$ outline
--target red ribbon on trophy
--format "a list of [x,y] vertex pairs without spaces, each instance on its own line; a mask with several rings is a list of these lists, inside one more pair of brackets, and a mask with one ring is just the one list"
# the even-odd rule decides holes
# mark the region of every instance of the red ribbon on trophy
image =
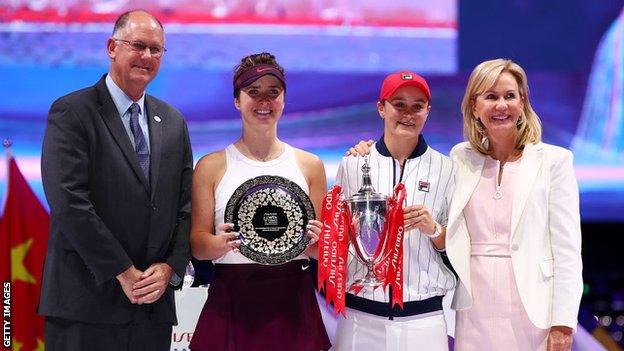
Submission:
[[381,261],[375,266],[375,274],[383,283],[384,290],[389,284],[392,288],[392,294],[391,298],[392,306],[398,304],[400,308],[403,308],[403,258],[404,224],[403,205],[406,194],[405,186],[400,182],[394,189],[394,196],[388,199],[388,209],[384,229],[386,237],[386,245],[383,246],[384,250]]
[[345,298],[346,290],[345,292],[347,274],[348,238],[348,228],[346,218],[347,211],[344,204],[344,200],[342,194],[342,188],[339,186],[334,186],[326,195],[323,201],[321,220],[323,224],[323,229],[318,246],[318,288],[320,292],[324,289],[326,297],[326,304],[333,303],[334,307],[334,314],[340,313],[346,316]]
[[[356,230],[350,227],[352,218],[348,207],[342,194],[341,186],[335,186],[325,195],[321,217],[323,228],[318,245],[319,266],[318,271],[318,290],[325,291],[326,303],[334,303],[334,314],[342,313],[346,317],[345,299],[346,295],[347,260],[349,249],[349,238],[356,238],[348,230]],[[392,305],[398,304],[403,309],[403,247],[404,229],[403,204],[406,194],[404,184],[398,184],[395,189],[394,196],[385,201],[387,208],[383,228],[379,236],[379,241],[371,261],[369,255],[369,263],[374,262],[370,275],[376,283],[365,282],[352,284],[348,290],[356,295],[366,286],[376,288],[383,285],[384,290],[389,284],[392,288]]]

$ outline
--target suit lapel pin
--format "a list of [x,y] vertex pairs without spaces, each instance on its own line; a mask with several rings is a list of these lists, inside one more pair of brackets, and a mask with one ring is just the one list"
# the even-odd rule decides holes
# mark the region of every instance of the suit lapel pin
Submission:
[[154,120],[159,123],[161,122],[161,118],[158,116],[154,116]]

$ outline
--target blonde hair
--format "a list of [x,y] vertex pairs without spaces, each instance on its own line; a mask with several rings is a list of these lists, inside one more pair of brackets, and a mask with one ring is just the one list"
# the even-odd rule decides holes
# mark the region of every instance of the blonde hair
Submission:
[[529,96],[529,90],[525,71],[516,63],[508,59],[495,59],[480,63],[471,73],[461,106],[463,118],[463,126],[464,136],[471,146],[483,154],[487,155],[491,153],[487,145],[484,145],[483,138],[487,136],[482,123],[473,113],[473,109],[477,96],[488,90],[493,86],[500,75],[504,72],[508,72],[515,78],[523,104],[523,109],[517,126],[518,130],[515,146],[516,149],[521,150],[526,145],[530,143],[539,143],[541,140],[541,123],[540,119],[531,106]]

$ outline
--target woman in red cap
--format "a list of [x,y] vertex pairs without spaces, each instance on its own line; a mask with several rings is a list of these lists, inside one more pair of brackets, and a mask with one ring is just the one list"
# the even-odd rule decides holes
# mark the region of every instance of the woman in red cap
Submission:
[[[442,308],[442,297],[456,286],[454,275],[443,263],[440,253],[444,249],[445,228],[450,196],[453,189],[453,165],[450,159],[430,147],[423,136],[422,131],[431,110],[431,94],[426,80],[412,71],[400,71],[387,76],[382,85],[377,108],[384,125],[383,135],[369,150],[368,160],[372,184],[379,193],[392,196],[395,185],[403,183],[406,189],[406,203],[404,208],[405,232],[403,247],[403,309],[392,305],[389,289],[364,287],[357,295],[350,293],[346,296],[347,319],[339,318],[334,345],[336,351],[397,350],[412,350],[416,348],[431,351],[448,351],[447,330]],[[362,167],[364,159],[360,157],[344,157],[338,171],[335,182],[342,186],[346,198],[357,193],[362,183]],[[367,269],[352,253],[349,257],[347,286],[366,275]]]
[[239,233],[233,232],[233,223],[224,223],[224,212],[229,199],[241,184],[255,177],[266,175],[283,177],[295,183],[308,194],[318,215],[326,187],[324,166],[317,156],[292,147],[277,138],[277,124],[283,112],[286,86],[283,69],[269,52],[244,57],[236,68],[233,77],[235,108],[241,112],[243,129],[241,138],[223,150],[204,156],[197,164],[193,179],[191,245],[193,255],[199,259],[211,259],[215,264],[215,273],[209,289],[207,300],[201,314],[190,345],[191,350],[295,350],[310,351],[327,350],[331,345],[323,324],[308,267],[310,255],[315,255],[321,223],[313,219],[308,222],[307,233],[312,243],[304,253],[281,265],[265,265],[257,263],[239,253]]

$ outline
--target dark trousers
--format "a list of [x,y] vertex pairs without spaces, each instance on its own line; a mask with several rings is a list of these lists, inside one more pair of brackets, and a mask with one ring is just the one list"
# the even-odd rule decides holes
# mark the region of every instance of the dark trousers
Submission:
[[171,344],[172,326],[168,324],[153,323],[133,324],[105,324],[87,323],[51,317],[45,317],[45,345],[46,351],[82,351],[86,350],[93,351],[103,350],[110,351],[134,351],[142,350],[149,351],[170,350]]

